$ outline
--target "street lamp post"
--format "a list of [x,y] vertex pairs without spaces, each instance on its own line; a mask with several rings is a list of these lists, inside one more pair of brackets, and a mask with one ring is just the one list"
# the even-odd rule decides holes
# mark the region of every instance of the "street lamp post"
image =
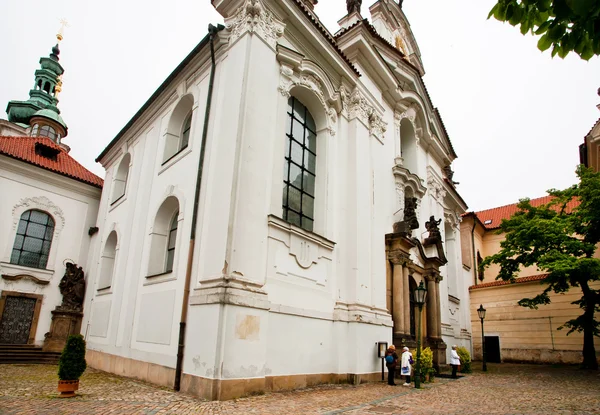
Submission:
[[427,291],[422,280],[414,292],[415,303],[417,304],[419,308],[417,332],[417,359],[416,363],[415,384],[415,388],[420,388],[421,362],[421,346],[420,342],[421,338],[421,319],[422,309],[425,302]]
[[483,365],[482,369],[483,371],[487,371],[486,357],[485,346],[484,325],[484,320],[486,313],[486,309],[484,309],[481,303],[480,306],[477,310],[478,315],[481,321],[482,339],[482,357]]

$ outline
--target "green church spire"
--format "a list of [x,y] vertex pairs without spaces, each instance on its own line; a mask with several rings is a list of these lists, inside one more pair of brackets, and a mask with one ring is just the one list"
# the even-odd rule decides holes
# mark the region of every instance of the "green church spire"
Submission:
[[57,44],[53,47],[49,56],[40,58],[40,68],[35,71],[35,80],[33,88],[29,92],[29,99],[25,101],[13,100],[9,102],[6,110],[9,121],[30,129],[30,135],[44,135],[59,143],[61,138],[67,134],[67,127],[61,116],[58,107],[58,95],[62,88],[61,77],[65,71],[59,62],[60,51],[59,44],[63,37],[62,30],[57,35]]

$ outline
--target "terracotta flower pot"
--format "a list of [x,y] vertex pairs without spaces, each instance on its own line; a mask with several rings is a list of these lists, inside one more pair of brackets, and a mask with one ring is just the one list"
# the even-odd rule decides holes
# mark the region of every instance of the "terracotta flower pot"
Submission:
[[79,380],[58,380],[58,390],[60,393],[59,397],[63,398],[70,397],[75,397],[75,391],[78,390]]

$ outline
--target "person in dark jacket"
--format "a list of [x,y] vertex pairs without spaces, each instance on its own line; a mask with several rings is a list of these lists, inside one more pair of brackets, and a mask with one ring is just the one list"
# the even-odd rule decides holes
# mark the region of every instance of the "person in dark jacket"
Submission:
[[[395,386],[395,373],[398,362],[398,357],[395,346],[393,344],[389,346],[386,352],[386,365],[388,369],[388,385]],[[392,359],[388,359],[388,355],[392,357]],[[393,359],[393,361],[391,362],[388,361]]]

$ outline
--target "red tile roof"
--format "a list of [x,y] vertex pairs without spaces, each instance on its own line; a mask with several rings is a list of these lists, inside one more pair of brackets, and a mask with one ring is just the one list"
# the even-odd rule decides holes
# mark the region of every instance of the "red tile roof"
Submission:
[[[47,137],[24,137],[0,136],[0,154],[34,165],[91,185],[100,188],[103,186],[103,180],[85,168],[74,159],[63,149]],[[37,154],[35,149],[37,142],[51,148],[58,152],[56,160],[50,159]]]
[[538,281],[542,280],[548,276],[546,272],[545,274],[540,274],[531,276],[516,278],[514,282],[501,280],[492,282],[475,285],[469,287],[469,290],[481,289],[485,288],[501,286],[514,284],[531,282]]
[[[487,230],[498,229],[500,226],[503,219],[508,219],[519,210],[516,203],[508,205],[476,212],[474,213]],[[551,195],[539,198],[530,200],[531,205],[535,207],[549,203],[552,199]],[[567,204],[567,210],[570,211],[579,204],[578,200],[573,200]]]

